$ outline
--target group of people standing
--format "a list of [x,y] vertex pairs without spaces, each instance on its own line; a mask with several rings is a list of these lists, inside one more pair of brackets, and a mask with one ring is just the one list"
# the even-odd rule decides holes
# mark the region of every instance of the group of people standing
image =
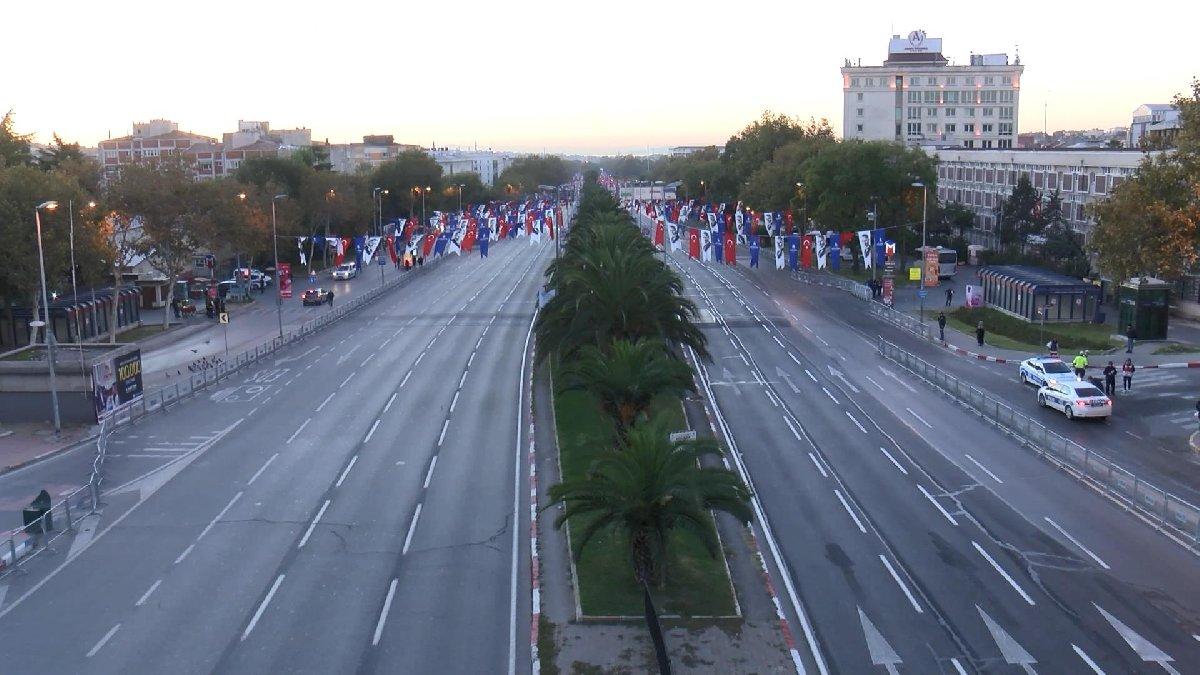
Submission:
[[[1109,361],[1103,370],[1104,382],[1104,393],[1110,397],[1116,395],[1116,380],[1118,372],[1122,374],[1122,391],[1129,392],[1132,388],[1132,378],[1137,369],[1130,358],[1126,358],[1119,371],[1113,361]],[[1081,380],[1086,379],[1085,374],[1089,362],[1085,351],[1081,351],[1072,360],[1072,367],[1077,378]],[[1051,356],[1057,356],[1057,341],[1051,340]]]

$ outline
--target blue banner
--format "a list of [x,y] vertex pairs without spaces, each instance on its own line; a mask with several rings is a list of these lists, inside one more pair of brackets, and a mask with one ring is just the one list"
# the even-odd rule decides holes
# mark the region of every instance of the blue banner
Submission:
[[787,244],[788,268],[794,271],[798,269],[798,257],[800,242],[800,235],[796,234],[786,236]]
[[882,267],[885,261],[884,248],[884,229],[874,229],[871,234],[874,250],[874,264],[878,267]]
[[836,271],[840,270],[841,253],[840,236],[838,233],[831,233],[828,238],[829,246],[829,254],[831,257],[829,261],[832,270]]

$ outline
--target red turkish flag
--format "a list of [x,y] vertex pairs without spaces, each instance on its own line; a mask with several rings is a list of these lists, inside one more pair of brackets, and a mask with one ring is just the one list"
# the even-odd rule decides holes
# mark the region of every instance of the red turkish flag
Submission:
[[425,235],[422,251],[422,257],[429,257],[435,245],[436,237],[433,233]]
[[657,220],[653,238],[653,242],[656,247],[662,247],[664,243],[665,233],[665,225],[663,220]]
[[498,239],[502,240],[508,238],[509,226],[507,219],[500,221],[499,226]]
[[784,217],[786,228],[786,234],[789,235],[793,234],[794,230],[794,217],[792,212],[789,210],[785,213]]
[[470,252],[472,249],[477,239],[477,226],[475,223],[474,219],[471,219],[468,225],[464,236],[461,242],[461,250],[464,252]]
[[701,253],[700,248],[699,231],[694,228],[688,228],[688,255],[694,259],[698,259]]
[[416,226],[416,219],[411,218],[406,221],[403,232],[403,241],[406,242],[410,241]]
[[726,264],[736,265],[736,235],[731,228],[727,228],[724,234],[723,253]]
[[534,217],[532,213],[527,213],[526,220],[526,225],[525,229],[526,235],[531,237],[533,233],[533,229]]
[[811,235],[804,235],[802,244],[801,257],[801,263],[804,268],[812,268],[812,256],[814,243]]
[[554,219],[553,215],[549,211],[545,215],[545,223],[550,239],[554,240],[555,234],[554,229]]
[[392,235],[388,235],[386,243],[388,252],[391,260],[394,265],[398,259],[395,243],[395,237]]
[[854,239],[854,233],[849,231],[845,231],[840,233],[840,243],[842,247],[850,246]]

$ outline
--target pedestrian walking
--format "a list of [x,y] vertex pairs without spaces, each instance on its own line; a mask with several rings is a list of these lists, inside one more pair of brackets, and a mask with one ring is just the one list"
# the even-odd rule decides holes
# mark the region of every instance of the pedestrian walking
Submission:
[[945,343],[945,334],[944,332],[947,320],[944,313],[940,312],[937,318],[937,322],[939,329],[939,340]]
[[1130,358],[1127,358],[1123,364],[1122,367],[1123,391],[1127,392],[1131,390],[1131,385],[1132,377],[1136,369]]
[[1109,361],[1103,371],[1105,383],[1105,394],[1111,397],[1115,396],[1117,369],[1112,361]]
[[945,306],[949,307],[952,305],[954,290],[952,287],[948,287],[945,292]]
[[979,321],[976,328],[976,332],[977,344],[982,347],[984,343],[985,330],[983,321]]
[[332,290],[328,292],[328,302],[331,307],[333,306],[334,298],[334,293]]
[[1127,339],[1126,351],[1127,355],[1133,353],[1133,349],[1136,337],[1136,331],[1131,323],[1127,325],[1125,334]]
[[1086,369],[1088,361],[1084,351],[1080,351],[1078,355],[1073,359],[1072,363],[1076,377],[1081,381],[1085,379]]
[[1049,356],[1054,358],[1058,357],[1059,353],[1059,348],[1057,339],[1052,338],[1046,345],[1049,352]]

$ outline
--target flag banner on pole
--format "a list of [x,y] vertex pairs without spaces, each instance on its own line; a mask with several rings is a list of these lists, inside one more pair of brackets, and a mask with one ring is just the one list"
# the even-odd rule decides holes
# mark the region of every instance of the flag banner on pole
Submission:
[[790,234],[786,236],[787,244],[788,268],[794,271],[798,269],[800,241],[800,236],[796,234]]
[[874,246],[875,266],[882,267],[886,261],[884,242],[884,230],[880,228],[878,229],[873,229],[871,234]]
[[422,252],[421,257],[430,257],[434,250],[437,238],[434,234],[430,233],[424,236]]
[[301,266],[307,266],[307,260],[306,255],[304,249],[305,237],[298,237],[297,241],[299,253],[299,257]]
[[801,245],[801,266],[807,269],[811,269],[813,262],[813,240],[811,234],[804,234]]
[[672,252],[681,250],[682,244],[680,234],[680,226],[676,223],[669,223],[668,230],[670,245],[670,250]]
[[723,224],[723,220],[719,218],[718,224],[714,230],[710,231],[710,240],[713,252],[712,259],[719,263],[723,263],[725,259],[724,254],[724,238],[725,228]]
[[433,252],[434,257],[438,257],[445,255],[450,235],[446,233],[436,236]]
[[828,263],[827,258],[827,250],[828,240],[827,236],[818,232],[813,237],[817,269],[826,269]]
[[832,270],[836,271],[840,270],[841,256],[841,238],[838,233],[831,232],[828,237],[829,259],[830,266]]
[[777,270],[782,270],[787,268],[786,259],[786,249],[785,238],[778,235],[774,237],[774,252],[776,267]]
[[752,268],[757,268],[759,264],[760,247],[761,247],[759,235],[750,235],[748,242],[750,260],[748,265]]
[[711,262],[713,257],[711,230],[703,229],[700,232],[701,256],[702,262]]
[[365,238],[363,246],[363,264],[370,265],[377,251],[382,238],[378,236],[371,236]]
[[656,248],[661,248],[664,246],[665,228],[665,224],[664,220],[660,218],[655,225],[653,243]]
[[487,258],[491,239],[491,229],[486,225],[479,229],[478,237],[480,253],[480,258]]
[[786,227],[786,234],[790,236],[794,233],[794,217],[792,212],[790,208],[784,213],[784,219]]
[[860,250],[863,260],[864,269],[873,269],[873,250],[871,234],[871,230],[862,230],[857,232]]
[[725,240],[723,250],[725,263],[731,265],[736,265],[736,232],[728,228],[724,234]]
[[689,247],[688,254],[692,259],[699,259],[701,255],[700,238],[698,229],[689,227],[687,228],[688,244]]

